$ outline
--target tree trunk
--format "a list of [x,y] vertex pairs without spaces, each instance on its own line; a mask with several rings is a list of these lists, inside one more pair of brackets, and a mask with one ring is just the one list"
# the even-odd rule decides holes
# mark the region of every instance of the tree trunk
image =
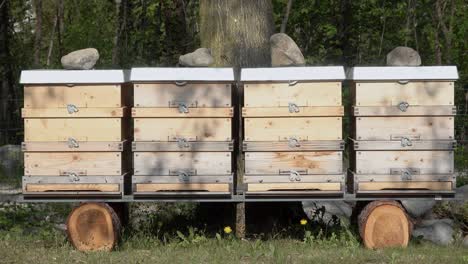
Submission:
[[[271,67],[271,61],[269,39],[273,32],[274,27],[273,20],[273,10],[271,0],[258,0],[254,1],[248,0],[200,0],[200,35],[202,47],[210,48],[214,59],[214,66],[228,66],[235,67],[237,73],[241,67],[257,67],[262,66],[267,67]],[[236,235],[241,238],[245,236],[245,203],[238,203],[236,206]],[[241,142],[237,143],[233,153],[237,158],[236,162],[238,174],[237,177],[237,186],[243,182],[243,170],[242,154],[240,150]],[[242,123],[239,111],[236,111],[234,118],[234,131],[239,131],[240,138],[242,138]],[[242,105],[242,86],[233,93],[235,93],[233,105]]]
[[66,223],[68,236],[70,241],[75,248],[81,251],[96,251],[101,250],[108,251],[112,250],[117,243],[121,232],[121,221],[113,208],[109,204],[103,203],[83,203],[72,210],[67,219]]
[[201,46],[210,48],[215,62],[215,66],[227,66],[242,67],[271,66],[269,39],[273,32],[273,17],[271,0],[259,0],[255,1],[247,0],[200,0],[200,30]]
[[412,223],[406,213],[404,208],[397,202],[393,201],[373,201],[366,205],[358,216],[359,232],[364,244],[368,248],[374,249],[390,247],[406,247],[410,239],[412,231]]
[[115,66],[119,65],[118,64],[119,45],[120,35],[121,20],[120,18],[121,14],[120,9],[122,0],[114,0],[115,4],[115,10],[116,16],[115,20],[114,33],[113,47],[112,54],[112,64]]
[[292,4],[293,0],[289,0],[286,7],[285,14],[283,18],[280,30],[281,33],[285,33],[286,31],[287,23],[289,19],[289,15],[292,7]]
[[42,37],[42,0],[36,0],[34,1],[35,7],[36,20],[35,27],[35,32],[34,51],[34,63],[36,67],[40,66],[40,56]]
[[58,28],[57,32],[58,46],[58,56],[59,60],[60,60],[63,54],[63,48],[62,41],[64,29],[64,1],[62,0],[57,0],[57,4],[58,8],[57,13],[58,18],[58,22],[57,26]]

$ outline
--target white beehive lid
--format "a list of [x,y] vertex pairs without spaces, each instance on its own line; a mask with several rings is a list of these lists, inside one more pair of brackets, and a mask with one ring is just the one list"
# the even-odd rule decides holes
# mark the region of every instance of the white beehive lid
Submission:
[[241,81],[251,82],[260,81],[341,81],[345,79],[345,74],[343,66],[324,66],[322,67],[283,67],[261,68],[245,68],[241,70]]
[[23,84],[106,84],[123,83],[128,81],[129,72],[122,70],[25,70],[21,72],[20,83]]
[[364,81],[391,80],[456,80],[459,78],[456,66],[396,66],[398,67],[390,66],[384,66],[380,67],[358,67],[350,68],[347,72],[347,79],[352,80]]
[[185,81],[221,81],[230,82],[234,81],[234,72],[233,68],[211,68],[205,67],[187,68],[152,67],[154,68],[132,68],[130,80],[133,82],[147,82],[158,81],[162,82]]

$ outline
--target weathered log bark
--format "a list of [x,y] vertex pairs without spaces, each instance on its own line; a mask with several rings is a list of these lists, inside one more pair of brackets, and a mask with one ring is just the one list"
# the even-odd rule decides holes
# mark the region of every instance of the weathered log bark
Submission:
[[68,237],[73,246],[78,250],[83,251],[109,251],[114,248],[118,241],[121,229],[121,222],[118,216],[112,207],[105,203],[83,203],[72,210],[68,217],[66,224],[67,228]]
[[365,206],[359,215],[358,219],[359,231],[365,247],[372,249],[378,248],[395,247],[406,247],[410,239],[413,225],[410,219],[401,205],[395,201],[373,201]]
[[254,1],[248,0],[200,0],[200,30],[201,46],[211,49],[215,62],[215,66],[232,66],[241,67],[270,66],[270,54],[269,39],[272,34],[274,29],[272,7],[271,0],[258,0]]

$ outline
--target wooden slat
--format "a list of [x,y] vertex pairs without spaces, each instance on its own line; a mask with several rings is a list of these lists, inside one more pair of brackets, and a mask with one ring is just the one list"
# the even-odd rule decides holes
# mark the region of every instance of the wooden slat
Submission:
[[175,173],[178,171],[195,171],[197,175],[227,175],[231,174],[231,152],[134,152],[134,175],[169,175],[169,171]]
[[356,172],[360,174],[390,174],[390,169],[401,169],[412,168],[419,169],[421,174],[449,174],[453,173],[454,161],[453,151],[358,151],[356,154]]
[[68,141],[69,138],[73,138],[78,141],[121,141],[122,137],[121,118],[91,118],[69,119],[61,118],[45,119],[25,119],[25,141]]
[[452,140],[412,140],[410,146],[402,146],[401,139],[400,141],[396,140],[390,141],[377,140],[365,141],[360,140],[358,141],[354,141],[354,150],[453,150],[456,146],[456,141]]
[[122,175],[122,158],[120,152],[77,152],[73,153],[67,152],[31,152],[29,153],[25,153],[24,157],[25,175],[48,176],[60,175],[66,172],[72,172],[79,173],[84,172],[88,175],[100,176],[115,175]]
[[310,117],[308,118],[298,117],[296,118],[244,118],[245,134],[245,141],[280,141],[287,140],[291,137],[294,137],[300,140],[342,140],[342,117]]
[[132,150],[135,151],[222,151],[224,152],[229,151],[233,151],[233,141],[224,142],[218,141],[220,142],[202,142],[196,141],[198,142],[186,142],[186,145],[181,147],[177,142],[132,142]]
[[386,107],[376,106],[369,106],[353,107],[354,111],[353,112],[354,116],[452,116],[456,115],[456,106],[409,106],[404,112],[400,110],[398,106],[394,106]]
[[250,192],[269,191],[297,190],[310,190],[333,191],[341,191],[341,183],[269,183],[265,184],[248,184],[246,189]]
[[174,140],[175,137],[180,137],[185,138],[190,141],[231,141],[231,118],[146,118],[134,118],[134,137],[135,141],[163,141]]
[[340,106],[313,106],[311,107],[299,107],[299,112],[295,112],[291,113],[288,107],[246,107],[242,108],[242,116],[245,117],[293,117],[324,116],[344,116],[344,107]]
[[132,117],[174,117],[178,118],[195,117],[233,117],[233,107],[227,108],[229,107],[221,108],[189,108],[189,113],[180,113],[178,108],[170,107],[172,108],[166,108],[161,107],[157,108],[132,108]]
[[410,105],[430,106],[431,105],[454,105],[454,82],[410,82],[406,84],[400,84],[397,82],[358,82],[356,85],[356,95],[355,100],[357,106],[392,106],[397,105],[401,102],[406,102]]
[[121,107],[121,87],[120,83],[115,85],[77,85],[70,87],[63,85],[25,85],[24,90],[24,108],[63,108],[70,104],[72,104],[80,108],[85,107]]
[[[354,174],[354,178],[355,182],[394,182],[403,181],[401,175],[393,175],[371,174]],[[424,182],[435,181],[442,182],[455,180],[455,176],[452,174],[423,174],[421,175],[412,175],[410,179],[405,181],[416,182]]]
[[454,131],[454,117],[436,117],[428,116],[426,117],[360,117],[356,118],[356,134],[358,140],[390,140],[396,136],[400,136],[417,137],[421,140],[444,140],[453,139]]
[[267,141],[247,141],[243,142],[242,150],[245,151],[306,151],[310,151],[329,150],[327,151],[336,150],[344,150],[344,141],[338,140],[321,140],[319,141],[300,141],[295,145],[290,145],[288,141],[279,141],[275,142]]
[[412,190],[422,189],[436,191],[452,191],[452,182],[359,182],[358,185],[358,192],[361,191],[397,190],[408,189],[414,189]]
[[183,86],[178,86],[173,83],[141,83],[134,86],[134,105],[137,107],[169,107],[172,102],[183,102],[191,106],[191,105],[201,107],[231,107],[231,84],[221,83],[189,83]]
[[152,192],[175,191],[197,191],[218,192],[230,192],[229,184],[209,184],[201,183],[203,184],[195,183],[191,183],[189,184],[135,184],[135,192]]
[[197,183],[201,184],[224,183],[233,183],[233,175],[223,175],[209,176],[203,175],[189,176],[186,181],[181,181],[181,178],[178,176],[167,176],[155,175],[143,176],[134,176],[132,179],[132,183],[136,184],[139,183],[145,184],[152,183]]
[[25,190],[28,192],[43,192],[66,191],[74,191],[78,192],[83,191],[88,191],[111,192],[120,192],[120,184],[84,184],[74,183],[72,184],[27,184]]
[[72,118],[95,117],[124,117],[124,108],[110,108],[101,107],[99,108],[78,108],[78,112],[70,113],[68,112],[67,108],[22,108],[22,117],[25,118]]
[[244,107],[267,107],[288,106],[289,103],[294,103],[300,106],[341,106],[341,82],[300,82],[290,87],[287,83],[250,83],[244,85]]
[[[259,176],[259,175],[252,176],[248,175],[244,175],[243,179],[243,183],[292,183],[291,176],[287,175],[263,175]],[[300,175],[300,181],[295,180],[295,183],[308,183],[313,182],[311,183],[330,182],[340,182],[344,183],[344,175],[342,174],[337,175],[327,174],[321,175]]]
[[81,152],[85,151],[89,152],[92,151],[96,152],[103,151],[122,151],[127,141],[117,142],[87,142],[78,142],[78,146],[70,148],[69,143],[67,142],[22,142],[22,150],[25,152],[52,152],[56,151],[65,152]]
[[338,151],[323,151],[319,152],[249,152],[245,153],[245,175],[272,174],[278,174],[282,171],[286,171],[285,173],[290,170],[301,171],[307,171],[303,174],[339,174],[343,172],[342,163],[342,154]]

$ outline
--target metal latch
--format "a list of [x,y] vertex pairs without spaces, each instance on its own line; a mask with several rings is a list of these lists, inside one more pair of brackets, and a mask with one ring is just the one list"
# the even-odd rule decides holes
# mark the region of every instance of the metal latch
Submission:
[[417,175],[420,174],[420,169],[414,168],[404,168],[402,169],[390,169],[390,174],[393,175],[401,175],[401,180],[404,181],[411,181],[413,175]]
[[293,86],[297,84],[298,83],[297,79],[296,81],[290,81],[292,80],[288,81],[288,85],[291,86]]
[[190,176],[187,172],[183,171],[180,171],[178,174],[179,181],[182,182],[189,182],[190,180],[189,176],[190,178]]
[[173,176],[177,176],[180,182],[186,182],[190,181],[190,176],[196,175],[196,170],[192,169],[184,169],[180,170],[174,170],[176,171],[169,170],[169,175]]
[[79,110],[75,105],[71,104],[67,104],[67,110],[69,114],[72,114],[78,112]]
[[296,171],[292,170],[291,169],[289,176],[289,180],[292,182],[301,181],[302,179],[302,177],[300,173]]
[[290,137],[288,141],[288,146],[291,148],[297,148],[301,146],[301,145],[298,139],[293,137]]
[[187,139],[186,138],[178,137],[176,139],[178,147],[181,148],[189,148],[190,146],[190,144],[189,144]]
[[294,103],[290,103],[292,102],[288,103],[289,112],[292,113],[298,113],[300,111],[298,105]]
[[77,174],[72,172],[73,173],[69,173],[68,175],[70,182],[76,182],[80,181],[80,179]]
[[174,83],[178,86],[184,86],[188,83],[185,81],[177,81]]
[[400,102],[398,105],[399,110],[403,112],[406,112],[409,107],[409,103],[402,101],[404,102]]
[[73,138],[68,138],[68,147],[71,148],[79,148],[79,144],[77,140]]
[[178,104],[178,107],[179,113],[189,113],[189,107],[184,103],[182,102]]
[[402,137],[401,140],[401,146],[403,147],[412,146],[412,142],[410,138],[406,137]]

